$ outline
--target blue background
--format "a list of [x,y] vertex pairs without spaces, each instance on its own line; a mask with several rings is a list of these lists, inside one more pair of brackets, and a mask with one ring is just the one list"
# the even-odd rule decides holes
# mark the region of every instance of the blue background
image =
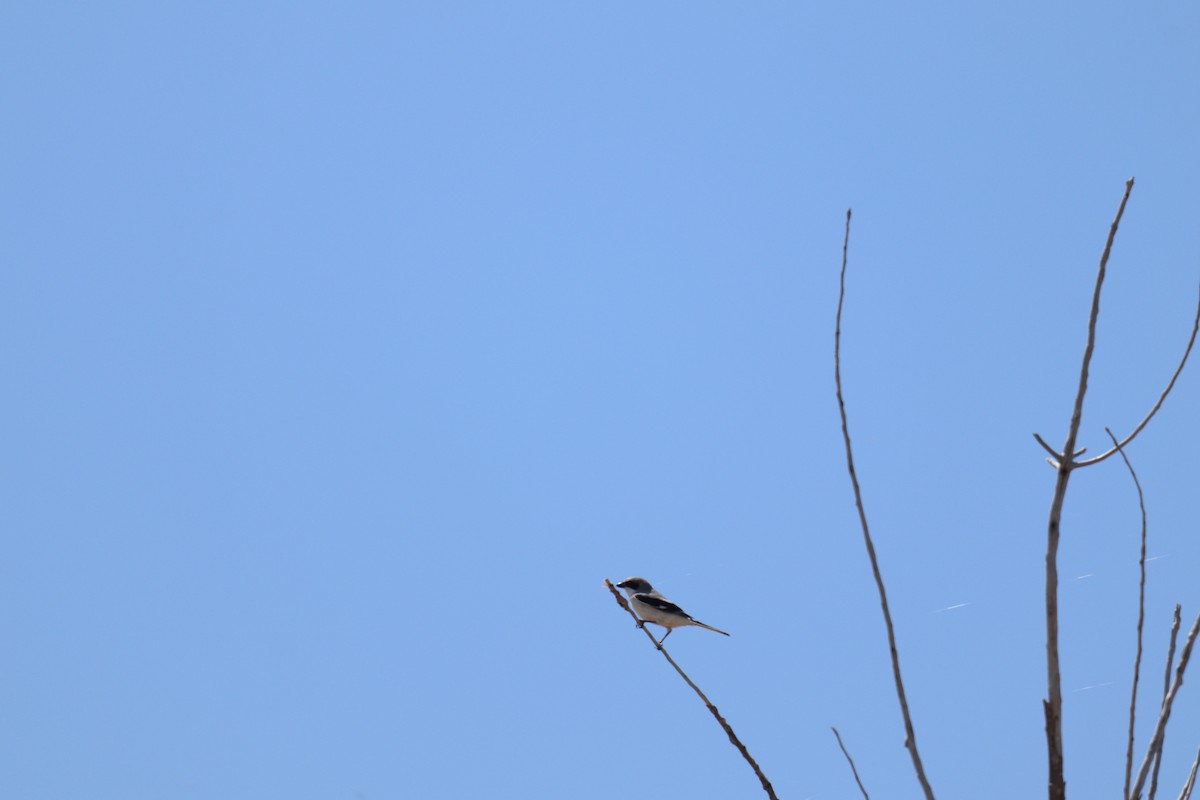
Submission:
[[[1080,444],[1094,454],[1144,416],[1174,370],[1191,326],[1200,274],[1200,13],[1192,3],[985,4],[165,3],[10,3],[0,15],[0,366],[3,370],[0,597],[0,795],[25,800],[731,797],[765,796],[737,752],[601,585],[640,573],[699,618],[733,633],[677,632],[670,649],[725,714],[786,799],[847,798],[858,792],[828,726],[838,725],[871,792],[915,799],[879,609],[846,475],[832,376],[833,327],[845,208],[854,207],[843,343],[845,387],[865,497],[891,599],[919,741],[939,797],[1040,796],[1045,785],[1043,557],[1053,474],[1031,432],[1060,445],[1067,432],[1097,260],[1127,177],[1139,179],[1114,249]],[[1075,475],[1067,501],[1061,557],[1066,763],[1071,797],[1121,793],[1136,610],[1139,516],[1132,482],[1117,459]],[[1172,605],[1184,602],[1185,629],[1198,611],[1195,465],[1200,384],[1195,363],[1130,453],[1148,493],[1151,553],[1139,762],[1160,687]],[[1200,692],[1186,685],[1174,710],[1160,792],[1175,797],[1200,740]]]

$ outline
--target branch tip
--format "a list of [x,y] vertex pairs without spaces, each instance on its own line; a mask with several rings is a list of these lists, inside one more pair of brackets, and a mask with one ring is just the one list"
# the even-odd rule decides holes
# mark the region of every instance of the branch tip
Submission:
[[908,750],[919,782],[927,800],[935,800],[933,792],[926,776],[915,738],[915,730],[909,708],[901,672],[894,627],[891,616],[884,582],[868,524],[862,494],[855,467],[842,386],[840,352],[841,320],[845,297],[845,279],[848,262],[848,246],[850,231],[850,215],[848,211],[846,221],[837,310],[835,320],[835,389],[841,420],[847,467],[851,482],[863,537],[879,596],[886,629],[896,690],[905,728],[905,746]]

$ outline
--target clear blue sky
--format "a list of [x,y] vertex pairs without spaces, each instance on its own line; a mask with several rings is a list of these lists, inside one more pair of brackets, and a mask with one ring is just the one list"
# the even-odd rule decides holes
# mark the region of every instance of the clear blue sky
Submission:
[[[850,798],[857,792],[828,727],[837,724],[876,796],[915,799],[880,617],[843,460],[832,378],[833,323],[845,208],[855,209],[844,341],[846,389],[866,500],[890,591],[920,744],[938,797],[1041,797],[1045,780],[1042,564],[1053,473],[1030,434],[1065,437],[1095,266],[1127,177],[1139,179],[1113,255],[1081,445],[1104,447],[1104,425],[1128,431],[1157,397],[1183,351],[1200,281],[1200,13],[1192,3],[993,4],[132,3],[12,3],[0,15],[0,366],[3,370],[0,594],[1,796],[29,800],[386,800],[390,798],[763,797],[750,771],[707,714],[604,591],[602,580],[640,574],[730,638],[687,629],[669,640],[674,654],[720,707],[787,800]],[[1067,787],[1074,798],[1120,795],[1135,613],[1138,504],[1124,467],[1114,460],[1075,476],[1061,551]],[[1145,693],[1158,691],[1172,603],[1200,611],[1195,456],[1200,444],[1200,362],[1131,451],[1148,494],[1151,552]],[[1163,795],[1176,796],[1200,739],[1200,676],[1182,690],[1163,770]]]

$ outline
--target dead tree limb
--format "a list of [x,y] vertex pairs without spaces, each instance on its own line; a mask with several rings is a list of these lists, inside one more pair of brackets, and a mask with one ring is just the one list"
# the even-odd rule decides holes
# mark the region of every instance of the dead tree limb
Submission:
[[1099,456],[1083,461],[1076,460],[1083,451],[1075,449],[1087,390],[1090,365],[1095,345],[1101,294],[1112,246],[1134,184],[1134,179],[1130,177],[1109,231],[1096,276],[1078,387],[1066,440],[1060,452],[1048,446],[1043,438],[1034,434],[1040,445],[1051,453],[1051,463],[1056,467],[1057,477],[1048,520],[1045,600],[1046,606],[1047,697],[1043,702],[1048,759],[1048,787],[1050,800],[1065,800],[1066,788],[1063,761],[1061,672],[1058,636],[1058,581],[1057,556],[1060,540],[1062,510],[1071,473],[1077,468],[1095,464],[1122,450],[1148,423],[1162,405],[1187,361],[1200,327],[1200,302],[1198,304],[1192,332],[1180,363],[1170,381],[1151,410],[1130,435]]
[[840,352],[841,320],[845,294],[845,280],[848,257],[848,243],[850,230],[851,212],[847,210],[839,295],[835,328],[835,378],[837,399],[840,412],[848,469],[852,484],[858,513],[865,543],[879,595],[886,628],[895,684],[906,732],[905,745],[909,752],[918,778],[927,800],[934,800],[934,795],[926,776],[917,745],[915,733],[902,678],[894,628],[888,604],[886,591],[866,516],[860,487],[855,468],[841,381]]
[[1135,180],[1130,178],[1110,229],[1100,261],[1094,288],[1078,388],[1066,440],[1060,452],[1055,453],[1057,464],[1057,478],[1048,521],[1045,594],[1047,635],[1046,640],[1048,697],[1043,701],[1048,757],[1048,788],[1050,800],[1065,800],[1066,792],[1063,760],[1061,676],[1058,640],[1058,583],[1057,560],[1062,510],[1071,473],[1075,466],[1076,445],[1087,388],[1090,364],[1094,350],[1101,292],[1112,245]]

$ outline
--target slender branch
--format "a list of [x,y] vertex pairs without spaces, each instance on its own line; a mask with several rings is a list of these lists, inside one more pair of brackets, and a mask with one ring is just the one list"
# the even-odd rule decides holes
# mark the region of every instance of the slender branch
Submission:
[[906,734],[905,745],[909,752],[918,778],[927,800],[934,800],[934,795],[926,776],[919,753],[902,677],[893,623],[891,617],[884,583],[870,533],[854,462],[841,381],[840,354],[841,320],[845,294],[845,280],[848,257],[848,244],[850,231],[851,211],[847,210],[839,295],[835,328],[835,382],[848,468],[854,491],[856,504],[865,543],[879,595],[886,628],[897,694],[903,717]]
[[1076,466],[1083,467],[1095,464],[1107,458],[1130,443],[1134,438],[1149,422],[1161,407],[1187,362],[1189,356],[1200,330],[1200,300],[1198,300],[1197,308],[1192,331],[1185,351],[1170,381],[1151,410],[1132,432],[1122,441],[1111,449],[1091,459],[1079,462]]
[[611,582],[606,577],[605,584],[616,599],[619,605],[629,613],[656,647],[687,684],[701,699],[723,729],[732,743],[751,767],[760,781],[765,792],[771,800],[778,800],[771,783],[763,773],[756,761],[714,704],[707,697],[703,692],[679,666],[649,630],[643,625],[637,615],[630,607],[626,600]]
[[869,796],[860,778],[852,758],[846,748],[836,727],[830,726],[844,755],[847,760],[860,790],[865,800],[869,800]]
[[1046,569],[1047,672],[1048,696],[1044,703],[1048,758],[1048,787],[1050,800],[1065,800],[1066,790],[1063,761],[1061,674],[1058,641],[1058,597],[1057,551],[1059,546],[1061,515],[1070,475],[1075,466],[1074,455],[1087,388],[1090,363],[1094,350],[1101,292],[1112,245],[1135,180],[1130,178],[1110,229],[1098,268],[1088,325],[1087,341],[1082,361],[1078,388],[1066,441],[1063,447],[1048,522]]
[[1153,735],[1130,796],[1134,800],[1140,800],[1141,791],[1155,757],[1155,753],[1161,750],[1173,703],[1182,685],[1185,671],[1198,633],[1200,633],[1200,614],[1190,630],[1175,671],[1175,676],[1163,704]]
[[1170,680],[1171,672],[1174,662],[1174,657],[1177,641],[1177,637],[1181,624],[1181,604],[1176,604],[1173,615],[1173,620],[1169,638],[1169,645],[1168,656],[1165,667],[1163,691],[1163,702],[1164,702],[1170,687]]
[[1131,177],[1126,183],[1126,188],[1115,217],[1111,224],[1104,250],[1099,263],[1089,318],[1087,342],[1082,362],[1078,389],[1073,410],[1067,441],[1062,450],[1062,454],[1074,454],[1076,441],[1082,417],[1082,410],[1087,389],[1090,365],[1095,345],[1096,331],[1102,288],[1106,275],[1107,264],[1116,234],[1135,180]]
[[[1164,704],[1170,687],[1171,670],[1173,665],[1178,633],[1181,623],[1181,605],[1176,604],[1173,615],[1173,620],[1170,632],[1168,656],[1165,668],[1162,703]],[[1159,771],[1161,766],[1162,748],[1159,748],[1155,755],[1155,763],[1152,771],[1150,788],[1148,796],[1150,800],[1154,799],[1157,791]]]
[[1188,778],[1183,789],[1180,794],[1178,800],[1189,800],[1195,784],[1198,768],[1200,768],[1200,750],[1198,750],[1196,758],[1193,762]]
[[1033,435],[1037,441],[1050,455],[1054,460],[1057,467],[1057,462],[1062,459],[1062,455],[1052,448],[1036,431]]
[[1107,432],[1128,468],[1137,490],[1141,515],[1141,545],[1139,565],[1140,573],[1136,652],[1130,704],[1124,791],[1124,797],[1128,799],[1132,769],[1135,729],[1135,713],[1141,661],[1143,650],[1143,636],[1145,608],[1147,518],[1143,491],[1133,466],[1110,428],[1105,427]]

